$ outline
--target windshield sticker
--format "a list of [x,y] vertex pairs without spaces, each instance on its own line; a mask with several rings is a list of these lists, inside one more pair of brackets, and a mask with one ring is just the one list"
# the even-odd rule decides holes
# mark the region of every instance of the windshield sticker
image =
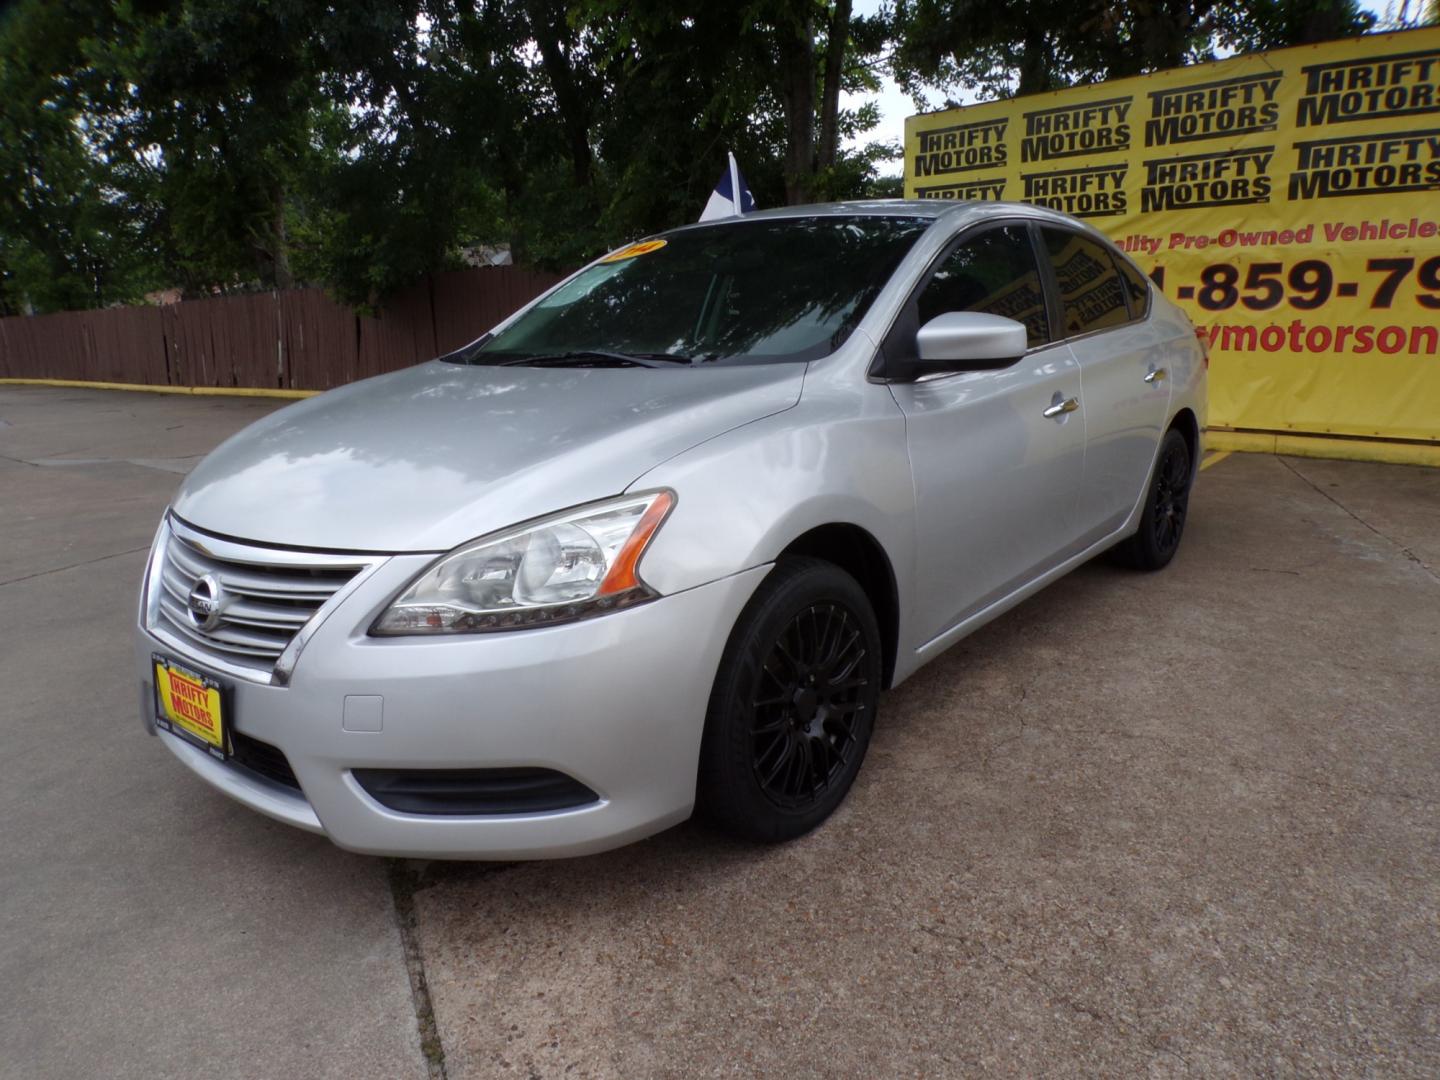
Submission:
[[612,263],[651,253],[666,246],[668,241],[664,239],[656,239],[628,245],[604,257],[600,262],[607,263]]

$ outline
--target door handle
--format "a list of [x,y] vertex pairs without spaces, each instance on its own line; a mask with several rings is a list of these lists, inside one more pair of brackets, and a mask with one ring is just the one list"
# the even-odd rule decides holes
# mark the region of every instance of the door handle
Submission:
[[1145,382],[1151,384],[1157,383],[1167,377],[1167,370],[1164,368],[1153,368],[1144,377]]
[[1077,410],[1079,406],[1078,398],[1072,397],[1056,403],[1043,410],[1042,416],[1046,418],[1055,418]]

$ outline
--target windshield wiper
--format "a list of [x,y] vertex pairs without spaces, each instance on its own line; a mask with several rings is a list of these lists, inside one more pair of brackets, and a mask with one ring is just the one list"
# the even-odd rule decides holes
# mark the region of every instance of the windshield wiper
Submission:
[[690,364],[693,360],[688,356],[664,353],[627,353],[607,350],[585,349],[548,355],[542,354],[500,361],[500,366],[519,366],[532,364],[538,366],[573,364],[582,365],[588,361],[608,361],[612,364],[654,368],[666,363],[677,364]]

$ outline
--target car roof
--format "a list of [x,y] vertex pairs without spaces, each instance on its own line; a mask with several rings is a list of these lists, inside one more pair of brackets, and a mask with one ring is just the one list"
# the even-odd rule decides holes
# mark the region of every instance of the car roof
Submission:
[[[1065,214],[1032,204],[1000,201],[920,199],[874,199],[788,206],[752,211],[742,216],[744,221],[829,217],[877,216],[929,219],[933,221],[963,217],[969,220],[979,220],[989,217],[1026,217],[1085,229],[1094,233],[1092,228]],[[702,226],[735,222],[742,219],[739,215],[681,226],[671,231],[680,231]]]
[[878,216],[938,218],[960,204],[930,199],[874,199],[785,206],[753,211],[743,216],[747,218],[783,218],[829,216]]

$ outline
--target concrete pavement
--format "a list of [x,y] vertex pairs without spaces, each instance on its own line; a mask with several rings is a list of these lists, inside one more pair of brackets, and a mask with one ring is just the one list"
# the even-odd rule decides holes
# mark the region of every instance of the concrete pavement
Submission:
[[342,853],[327,842],[260,818],[204,787],[140,730],[129,634],[145,550],[182,470],[226,435],[274,407],[275,403],[92,392],[0,389],[0,593],[0,982],[0,1076],[21,1078],[156,1077],[423,1077],[427,1074],[384,863]]
[[434,868],[415,900],[449,1076],[635,1077],[1433,1075],[1440,1071],[1440,779],[1440,473],[1418,469],[1234,455],[1202,475],[1184,548],[1168,572],[1142,576],[1094,562],[968,640],[885,699],[865,770],[837,818],[811,836],[779,849],[740,847],[691,824],[624,851],[563,865]]
[[[1094,562],[974,636],[887,696],[865,771],[835,821],[785,848],[746,848],[690,824],[619,852],[559,864],[398,864],[349,856],[214,796],[138,730],[127,632],[142,555],[179,471],[270,402],[0,388],[0,859],[1,1076],[424,1076],[427,1067],[458,1077],[1137,1075],[1435,1075],[1440,1057],[1440,471],[1233,454],[1202,475],[1184,548],[1169,571],[1147,577]],[[444,1064],[426,1064],[395,906],[433,1004]]]

